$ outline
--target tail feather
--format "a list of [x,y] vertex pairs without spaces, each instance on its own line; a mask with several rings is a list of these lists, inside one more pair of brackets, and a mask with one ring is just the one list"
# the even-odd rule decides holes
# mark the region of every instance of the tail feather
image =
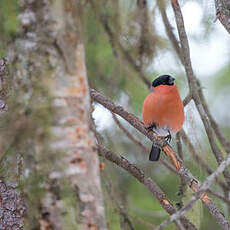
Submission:
[[153,145],[152,146],[151,151],[149,156],[149,160],[152,161],[158,161],[160,156],[161,149],[160,148]]

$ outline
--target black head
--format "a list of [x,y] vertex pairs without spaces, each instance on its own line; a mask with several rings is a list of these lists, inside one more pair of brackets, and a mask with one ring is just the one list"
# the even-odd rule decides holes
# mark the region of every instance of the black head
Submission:
[[174,80],[176,79],[169,75],[162,75],[160,76],[152,82],[152,87],[156,87],[160,85],[167,85],[171,86],[174,85]]

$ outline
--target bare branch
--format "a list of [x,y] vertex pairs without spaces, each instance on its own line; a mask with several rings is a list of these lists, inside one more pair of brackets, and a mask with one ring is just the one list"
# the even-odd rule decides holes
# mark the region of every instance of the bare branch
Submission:
[[[150,81],[145,76],[141,70],[141,69],[130,55],[124,48],[119,41],[119,39],[115,36],[110,27],[107,20],[102,15],[98,16],[95,11],[95,13],[107,33],[108,34],[112,49],[115,50],[115,43],[117,43],[119,48],[124,56],[138,74],[140,78],[146,85],[148,88],[150,85]],[[184,65],[184,60],[181,53],[181,49],[174,33],[173,32],[172,27],[168,19],[163,1],[158,0],[158,6],[162,16],[163,21],[165,26],[166,32],[182,64]],[[224,136],[220,131],[220,130],[217,124],[209,111],[205,98],[204,98],[202,90],[199,90],[198,93],[200,97],[201,101],[201,103],[206,114],[204,118],[207,116],[209,118],[211,127],[212,127],[220,142],[223,146],[226,152],[229,152],[230,148],[230,143]],[[189,93],[183,102],[184,106],[186,106],[191,100],[193,95]],[[214,135],[212,133],[210,128],[209,134],[211,134],[210,138],[213,140],[215,139],[211,137]],[[92,0],[91,2],[94,10],[95,10],[95,6]],[[215,143],[213,147],[211,144],[211,147],[217,149],[215,145]],[[207,126],[204,127],[207,128]]]
[[144,221],[143,218],[140,218],[136,216],[129,215],[129,217],[133,219],[135,221],[145,225],[150,228],[152,229],[156,228],[155,227],[152,223]]
[[[183,65],[185,65],[184,62],[182,55],[183,50],[181,50],[181,48],[174,33],[171,25],[169,21],[166,13],[164,1],[158,0],[158,7],[160,11],[165,28],[167,34],[176,52],[178,57]],[[210,121],[211,126],[220,142],[223,146],[226,152],[230,152],[230,143],[224,136],[220,130],[219,127],[212,116],[210,112],[206,101],[200,86],[199,81],[197,81],[198,88],[198,93],[205,112]],[[185,106],[189,103],[192,98],[192,94],[189,93],[187,97],[185,98],[183,102],[184,106]],[[218,0],[215,1],[219,3],[219,4],[223,4]],[[190,58],[189,55],[188,58]],[[228,16],[229,18],[229,13]]]
[[177,0],[171,0],[172,5],[174,12],[178,31],[181,44],[181,46],[182,52],[181,50],[182,56],[182,63],[184,63],[185,70],[187,75],[188,83],[189,83],[190,91],[192,94],[192,96],[194,96],[193,94],[196,88],[194,90],[194,86],[196,86],[196,83],[195,78],[192,67],[190,57],[190,53],[188,41],[186,32],[185,31],[184,22],[181,10],[179,4]]
[[125,110],[124,109],[122,106],[117,105],[110,100],[106,98],[101,94],[95,90],[91,88],[90,92],[92,100],[99,103],[112,112],[118,115],[124,119],[128,122],[134,127],[146,136],[155,143],[156,143],[157,146],[162,147],[164,146],[165,142],[166,141],[161,138],[160,140],[157,135],[155,135],[151,130],[151,132],[146,129],[142,121],[140,121],[137,117],[130,113]]
[[[138,168],[134,165],[129,162],[128,160],[123,157],[119,155],[114,153],[111,151],[100,145],[98,145],[98,149],[101,155],[112,162],[121,167],[128,172],[133,176],[147,188],[154,196],[157,199],[164,210],[171,215],[176,212],[176,210],[166,196],[161,190],[155,182],[150,178],[145,176],[143,172]],[[195,226],[191,223],[189,221],[186,217],[182,216],[181,217],[181,221],[186,229],[195,230]]]
[[177,158],[176,154],[175,153],[164,138],[158,136],[153,132],[146,129],[142,121],[140,121],[137,117],[130,113],[124,110],[123,107],[114,104],[113,102],[106,98],[95,90],[91,89],[91,98],[95,101],[101,104],[112,112],[117,114],[127,121],[134,127],[150,139],[153,143],[162,148],[162,149],[167,155],[171,161],[178,171],[180,170],[181,166],[181,162]]
[[[190,55],[189,45],[187,36],[184,25],[184,22],[180,6],[177,0],[171,0],[172,6],[174,11],[176,22],[181,44],[183,61],[186,73],[187,79],[189,84],[190,92],[191,93],[197,109],[200,115],[202,121],[204,125],[208,138],[211,148],[218,163],[219,164],[222,162],[223,158],[222,154],[215,141],[214,133],[210,123],[209,117],[207,115],[201,102],[199,94],[199,89],[198,87],[196,78],[194,74],[191,62]],[[230,185],[230,175],[228,171],[226,170],[225,169],[223,173],[227,183]]]
[[184,98],[183,102],[184,108],[188,103],[189,105],[189,103],[192,99],[192,95],[190,93]]
[[[196,161],[197,163],[201,165],[201,166],[208,174],[212,174],[213,172],[213,171],[208,165],[196,152],[195,148],[190,141],[189,138],[183,129],[180,132],[183,140],[186,145],[188,146],[189,150],[193,157]],[[216,182],[225,190],[227,190],[229,189],[227,185],[219,178],[216,178]]]
[[[209,174],[213,173],[213,172],[206,163],[202,160],[198,154],[196,154],[195,148],[194,148],[186,134],[183,129],[182,129],[180,133],[181,134],[184,141],[188,146],[190,151],[196,160],[207,172]],[[138,140],[122,125],[116,116],[112,113],[114,119],[117,124],[122,131],[126,134],[128,138],[136,144],[147,154],[149,153],[149,150]],[[159,159],[159,162],[162,164],[172,172],[178,175],[179,175],[178,171],[173,167],[165,160],[163,159]],[[208,192],[218,198],[222,200],[230,205],[230,200],[229,200],[217,193],[210,189],[209,188]],[[183,180],[182,180],[179,188],[178,195],[181,199],[183,197],[184,189],[185,188]],[[216,178],[217,183],[225,190],[229,188],[224,183],[218,178]],[[181,209],[182,205],[182,202],[180,201],[181,202],[177,204]],[[178,148],[178,153],[182,152]],[[183,154],[179,154],[182,159],[181,155]],[[97,135],[98,133],[94,134]],[[99,143],[102,144],[102,142]]]
[[[186,134],[183,129],[182,129],[180,133],[181,134],[184,141],[189,147],[190,151],[198,163],[202,164],[201,165],[207,172],[209,174],[213,173],[213,172],[206,163],[202,160],[198,154],[196,154],[195,148],[194,148]],[[122,131],[126,134],[128,138],[136,144],[147,154],[149,153],[149,150],[138,140],[122,125],[116,116],[112,113],[114,119],[117,124]],[[178,171],[173,167],[165,160],[163,159],[159,159],[159,162],[162,164],[172,172],[178,175],[179,175]],[[229,200],[217,193],[210,189],[209,188],[208,192],[218,198],[222,200],[230,205],[230,200]],[[179,188],[178,195],[181,199],[183,197],[184,189],[184,185],[183,179]],[[218,178],[216,178],[217,183],[224,189],[228,189],[224,182],[223,182]],[[179,150],[178,148],[178,152],[181,158],[182,154],[179,153],[183,150]],[[181,204],[176,204],[180,207],[182,207],[182,202],[179,203]],[[102,142],[99,143],[102,144]],[[99,133],[95,134],[96,135]]]
[[225,198],[225,197],[215,191],[214,191],[210,189],[206,190],[208,191],[208,193],[212,194],[214,196],[219,199],[223,201],[229,205],[230,205],[230,200]]
[[[230,163],[230,154],[228,154],[226,158],[211,175],[207,177],[207,178],[200,188],[187,204],[186,206],[185,206],[174,214],[168,219],[160,224],[155,230],[160,230],[164,228],[166,226],[173,221],[177,220],[182,215],[184,215],[202,195],[204,191],[206,191],[211,185],[213,181],[219,174],[223,172]],[[224,230],[228,230],[230,229],[230,225],[224,217],[224,216],[221,212],[220,214],[216,216],[218,222]]]
[[[161,147],[164,152],[169,158],[174,166],[177,170],[179,174],[183,179],[188,186],[195,192],[199,191],[199,187],[198,182],[189,171],[189,170],[184,167],[169,144],[165,143],[164,141],[151,131],[149,133],[146,129],[143,123],[136,117],[132,114],[124,110],[124,108],[120,106],[116,105],[111,101],[96,91],[92,89],[90,91],[92,100],[99,103],[104,106],[104,107],[117,114],[123,118],[152,141],[157,146]],[[224,220],[222,221],[225,222],[226,221],[222,213],[216,206],[208,196],[205,192],[204,192],[200,198],[205,206],[206,206],[211,214],[212,215],[219,221],[221,220],[218,216],[222,216]]]
[[[183,177],[181,177],[181,178],[178,191],[177,194],[179,198],[179,202],[178,200],[177,205],[178,208],[182,208],[183,206],[182,198],[183,198],[185,190],[186,190],[186,184],[184,180],[183,181]],[[176,135],[177,150],[179,155],[182,160],[183,160],[183,155],[182,146],[180,133],[179,131]]]
[[176,135],[177,150],[180,158],[183,160],[182,144],[181,141],[180,135],[179,131]]
[[[149,149],[148,149],[138,140],[122,125],[114,113],[112,113],[114,120],[120,129],[126,134],[128,138],[136,144],[147,154],[149,154]],[[159,162],[162,164],[167,168],[174,173],[178,174],[178,173],[175,168],[172,167],[172,165],[170,165],[167,161],[163,159],[159,159]]]
[[163,22],[165,27],[165,30],[168,36],[171,43],[174,48],[179,59],[182,63],[183,65],[183,59],[181,55],[181,48],[177,39],[173,31],[173,27],[170,23],[166,12],[165,6],[165,2],[161,0],[158,0],[157,3],[162,19]]
[[216,14],[216,16],[225,28],[229,34],[230,32],[230,4],[228,0],[215,0]]
[[[108,181],[112,181],[111,178],[109,180],[108,177],[106,181],[104,181],[107,191],[109,197],[115,205],[116,206],[115,208],[116,210],[122,218],[123,220],[123,224],[128,226],[130,230],[134,230],[133,224],[129,218],[130,215],[128,214],[126,209],[125,209],[124,205],[121,205],[116,197],[115,198],[114,192],[112,188],[113,185]],[[124,226],[125,227],[121,226],[123,230],[124,229],[128,229]]]
[[[194,148],[186,134],[182,128],[180,134],[184,140],[184,142],[188,145],[189,149],[193,156],[200,165],[206,170],[208,174],[212,174],[213,172],[206,163],[202,160],[198,154],[196,154],[195,148]],[[117,124],[122,131],[126,134],[128,138],[136,144],[147,154],[149,153],[149,150],[138,140],[122,125],[116,116],[112,113],[114,119]],[[172,172],[178,175],[179,175],[178,171],[173,167],[165,160],[163,159],[159,159],[159,162],[162,164]],[[230,205],[230,200],[226,199],[226,198],[210,189],[209,188],[208,192],[217,198],[222,200]],[[178,195],[181,199],[183,197],[184,189],[185,188],[183,180],[182,180],[179,188]],[[217,176],[215,179],[224,190],[227,190],[228,188],[225,184],[225,183],[221,181]],[[177,204],[181,209],[182,205],[182,202],[180,201],[181,202]],[[181,150],[177,149],[179,153],[183,150],[181,148]],[[96,135],[95,133],[96,137],[98,134],[95,129]],[[98,143],[102,144],[102,141]],[[183,154],[178,154],[180,155],[182,159],[181,155]]]
[[211,114],[205,98],[204,96],[200,85],[198,81],[199,91],[198,91],[200,98],[201,102],[208,117],[210,121],[210,122],[215,134],[222,145],[224,149],[226,152],[230,152],[230,143],[225,137],[222,132],[221,132],[219,127],[214,119]]

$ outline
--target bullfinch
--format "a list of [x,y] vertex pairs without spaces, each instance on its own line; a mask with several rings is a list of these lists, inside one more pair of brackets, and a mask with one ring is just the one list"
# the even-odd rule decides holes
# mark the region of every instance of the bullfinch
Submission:
[[[155,79],[152,83],[152,91],[145,99],[143,104],[142,115],[144,123],[147,129],[152,130],[158,135],[168,139],[166,140],[171,140],[171,133],[175,134],[177,132],[181,129],[184,121],[184,108],[183,103],[180,97],[178,89],[174,81],[176,80],[172,76],[168,75],[162,75]],[[155,161],[159,160],[161,149],[153,144],[152,147],[149,158],[150,161]]]

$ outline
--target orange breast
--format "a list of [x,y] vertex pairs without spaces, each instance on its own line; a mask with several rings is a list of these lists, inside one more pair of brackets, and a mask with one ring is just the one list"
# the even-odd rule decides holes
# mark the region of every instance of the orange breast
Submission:
[[161,127],[168,126],[172,129],[173,133],[179,131],[182,127],[184,120],[184,107],[177,88],[175,84],[173,86],[161,85],[155,88],[154,87],[154,92],[150,93],[146,98],[144,101],[142,113],[143,118],[145,125],[149,125],[153,122],[157,125]]

